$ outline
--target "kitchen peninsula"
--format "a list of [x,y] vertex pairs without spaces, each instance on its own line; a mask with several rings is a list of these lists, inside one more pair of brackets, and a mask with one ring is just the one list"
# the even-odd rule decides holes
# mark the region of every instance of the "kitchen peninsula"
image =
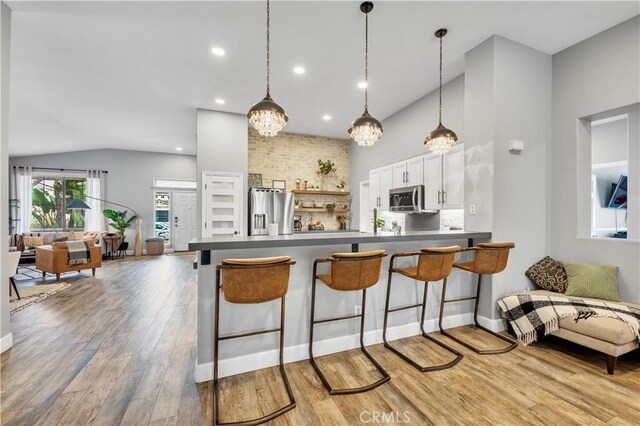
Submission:
[[[308,358],[309,307],[313,263],[316,258],[328,257],[331,253],[383,249],[390,255],[385,260],[380,278],[381,285],[374,286],[368,295],[367,304],[368,315],[366,329],[365,344],[380,343],[388,264],[391,254],[402,251],[416,251],[423,247],[460,245],[464,247],[491,240],[491,232],[459,231],[423,231],[407,232],[397,235],[390,232],[364,233],[354,232],[308,232],[291,235],[263,236],[232,236],[222,235],[209,238],[195,238],[189,245],[189,249],[198,252],[198,342],[195,378],[199,383],[212,378],[212,355],[213,311],[215,292],[215,267],[225,258],[246,258],[290,255],[296,262],[291,271],[287,301],[285,348],[285,363]],[[277,365],[276,336],[260,335],[245,339],[241,342],[228,342],[220,348],[220,377]],[[224,301],[221,306],[221,335],[250,331],[274,325],[280,314],[268,304],[236,306],[230,310]],[[342,351],[356,347],[358,339],[358,324],[354,321],[342,321],[317,331],[317,354],[321,355]],[[359,296],[356,291],[346,297],[327,291],[320,291],[318,297],[323,308],[317,315],[323,317],[351,314],[359,307]],[[420,334],[415,311],[406,311],[396,315],[390,325],[389,336],[394,339]],[[449,327],[471,322],[472,304],[465,302],[450,307],[445,313],[445,325]],[[431,285],[425,326],[428,331],[435,330],[441,282]],[[456,270],[450,276],[452,297],[467,296],[471,288],[469,273]],[[414,281],[407,279],[406,286],[398,286],[397,303],[414,302],[418,296]],[[408,266],[412,261],[409,257],[395,262],[399,266]],[[461,252],[460,258],[468,256]]]

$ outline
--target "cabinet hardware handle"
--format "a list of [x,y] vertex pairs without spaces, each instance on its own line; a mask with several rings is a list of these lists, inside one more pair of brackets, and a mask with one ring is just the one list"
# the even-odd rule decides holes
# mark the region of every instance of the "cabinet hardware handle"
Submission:
[[445,202],[445,197],[446,191],[443,190],[442,193],[442,204],[444,205],[446,201]]
[[409,183],[409,173],[407,170],[405,173],[406,183]]

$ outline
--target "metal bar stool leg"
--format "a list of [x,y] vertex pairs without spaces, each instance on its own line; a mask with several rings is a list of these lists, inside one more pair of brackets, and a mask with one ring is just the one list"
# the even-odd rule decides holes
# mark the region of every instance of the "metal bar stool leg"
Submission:
[[[363,338],[364,330],[366,306],[366,289],[362,289],[362,312],[360,315],[316,321],[315,318],[316,278],[317,274],[317,264],[314,262],[313,272],[311,310],[309,348],[309,359],[312,366],[318,375],[323,385],[330,395],[339,395],[352,394],[364,392],[371,390],[390,380],[390,376],[366,349]],[[381,374],[382,378],[370,384],[361,387],[344,389],[334,389],[330,384],[316,362],[313,353],[313,333],[315,324],[321,322],[327,322],[345,319],[355,318],[360,317],[360,350],[371,362]]]
[[21,300],[21,297],[17,288],[15,280],[13,277],[10,277],[9,279],[11,284],[10,291],[10,296],[11,294],[11,287],[13,287],[13,289],[15,292],[18,299],[19,300]]
[[478,274],[478,278],[474,309],[474,326],[479,329],[488,333],[510,344],[508,347],[500,349],[488,349],[482,350],[454,336],[446,331],[442,326],[442,322],[444,310],[444,304],[453,301],[448,301],[445,299],[446,293],[446,280],[444,281],[443,286],[440,309],[439,326],[441,334],[445,335],[451,339],[481,355],[500,354],[508,352],[516,348],[517,346],[517,342],[507,337],[497,333],[482,326],[478,323],[477,318],[480,291],[482,279],[482,274]]
[[[383,330],[383,338],[384,346],[418,370],[422,372],[442,370],[450,368],[456,365],[463,357],[461,353],[439,341],[428,335],[424,329],[424,325],[426,306],[428,291],[428,282],[424,281],[424,287],[420,326],[421,333],[424,338],[435,343],[456,356],[454,360],[444,364],[432,366],[422,366],[395,348],[387,341],[386,336],[388,320],[391,289],[393,263],[391,263],[389,274],[387,289],[387,293],[385,305],[385,312]],[[415,305],[404,307],[408,309],[416,306]],[[397,310],[402,310],[402,307]]]

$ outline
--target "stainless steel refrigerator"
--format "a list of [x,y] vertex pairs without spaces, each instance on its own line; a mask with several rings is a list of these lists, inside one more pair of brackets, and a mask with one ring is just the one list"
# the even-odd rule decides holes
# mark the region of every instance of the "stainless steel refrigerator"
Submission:
[[294,208],[294,194],[285,192],[280,189],[258,188],[251,188],[249,192],[249,206],[248,231],[249,235],[268,235],[269,224],[278,223],[278,233],[281,235],[293,234]]

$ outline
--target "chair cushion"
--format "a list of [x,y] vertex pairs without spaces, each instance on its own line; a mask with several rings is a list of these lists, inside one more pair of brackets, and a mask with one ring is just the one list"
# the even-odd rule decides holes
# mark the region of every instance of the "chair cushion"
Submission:
[[383,254],[386,252],[383,250],[373,250],[375,251],[359,252],[336,253],[332,253],[332,257],[337,258],[352,258],[369,257],[378,256]]
[[611,343],[617,345],[622,345],[630,342],[636,340],[636,336],[630,326],[618,319],[606,317],[590,317],[586,319],[581,319],[576,322],[572,318],[566,317],[559,320],[559,324],[561,328]]
[[566,291],[566,296],[584,297],[617,302],[621,300],[617,288],[617,282],[618,266],[602,265],[584,264],[569,262],[563,262],[568,278],[568,285]]
[[225,265],[245,265],[243,266],[252,265],[261,265],[281,263],[290,261],[292,257],[286,256],[280,256],[276,257],[255,258],[237,259],[224,259],[222,263]]
[[525,276],[532,280],[537,286],[543,289],[560,293],[565,293],[568,283],[568,278],[562,262],[555,260],[548,256],[547,256],[534,264],[525,271]]
[[329,286],[331,286],[332,281],[331,280],[331,275],[329,274],[320,274],[316,276],[319,279],[325,284]]
[[458,263],[454,263],[454,267],[468,271],[473,271],[474,269],[474,262],[472,261],[473,262]]
[[393,272],[401,273],[400,274],[413,279],[416,279],[418,274],[418,270],[417,266],[413,266],[415,267],[401,268],[395,268],[394,267]]

